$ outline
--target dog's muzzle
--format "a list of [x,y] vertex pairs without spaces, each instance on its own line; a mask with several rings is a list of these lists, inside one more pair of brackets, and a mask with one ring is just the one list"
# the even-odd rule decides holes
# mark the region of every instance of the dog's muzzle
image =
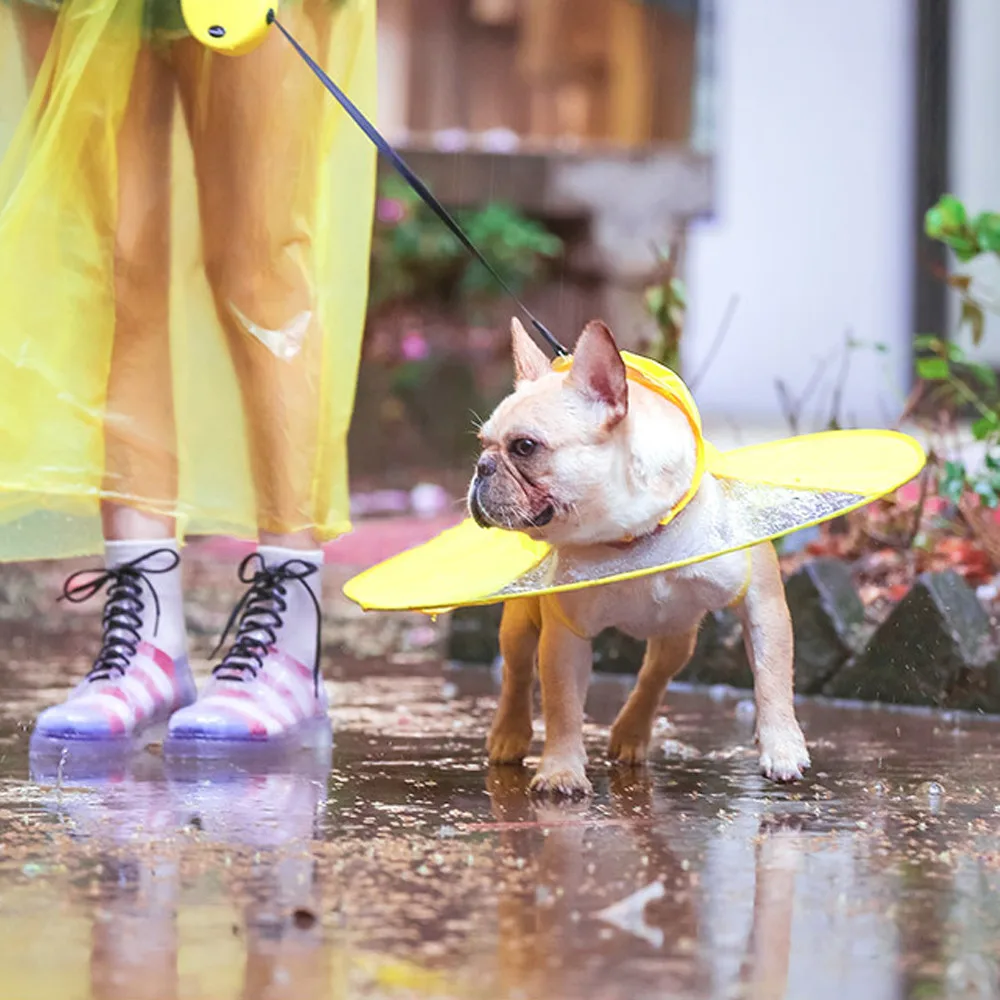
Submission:
[[481,495],[486,485],[486,481],[477,475],[470,488],[468,499],[468,505],[469,511],[475,523],[484,528],[500,527],[512,530],[531,528],[540,528],[549,524],[555,516],[555,507],[551,504],[547,505],[529,520],[520,525],[510,523],[504,524],[499,522],[488,514]]
[[468,503],[469,511],[474,521],[481,527],[486,528],[494,526],[487,516],[481,502],[480,493],[483,484],[478,475],[473,482],[469,492]]

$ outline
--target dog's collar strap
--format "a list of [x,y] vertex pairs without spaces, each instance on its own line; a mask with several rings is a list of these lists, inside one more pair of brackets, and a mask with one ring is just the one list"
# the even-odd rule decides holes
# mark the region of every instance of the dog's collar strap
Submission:
[[[649,359],[623,351],[621,355],[625,365],[628,379],[658,394],[680,410],[688,421],[694,438],[696,455],[695,468],[688,489],[660,520],[657,530],[674,520],[693,499],[701,485],[706,469],[708,447],[704,439],[700,415],[689,389],[675,372]],[[572,366],[572,357],[558,357],[552,363],[553,370],[560,372],[569,371]],[[625,547],[633,543],[637,538],[628,536],[616,544]]]
[[[621,550],[625,550],[639,540],[652,537],[660,532],[667,522],[661,521],[650,531],[640,535],[627,535],[618,541],[607,543],[609,547]],[[674,517],[673,511],[671,511],[669,517]]]

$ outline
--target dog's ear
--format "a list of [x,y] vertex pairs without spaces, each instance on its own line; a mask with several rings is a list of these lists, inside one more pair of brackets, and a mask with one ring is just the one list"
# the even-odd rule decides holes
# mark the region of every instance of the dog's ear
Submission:
[[601,404],[607,409],[606,426],[610,428],[622,420],[628,412],[628,392],[625,366],[610,329],[601,321],[593,321],[586,326],[577,342],[573,356],[573,363],[567,382],[588,400]]
[[515,316],[511,323],[512,348],[515,372],[515,379],[517,383],[537,380],[552,370],[549,360],[527,332],[519,320]]

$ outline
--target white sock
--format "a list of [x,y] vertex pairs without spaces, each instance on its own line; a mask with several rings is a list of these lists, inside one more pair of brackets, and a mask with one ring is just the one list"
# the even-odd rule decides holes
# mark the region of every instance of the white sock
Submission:
[[[163,651],[175,660],[187,659],[187,640],[184,614],[180,563],[167,570],[179,555],[178,544],[174,539],[164,540],[143,540],[109,541],[105,542],[105,560],[107,568],[115,568],[148,556],[136,569],[143,574],[142,599],[144,606],[143,621],[140,633],[142,638]],[[159,606],[159,615],[157,618],[156,605],[149,587],[155,588]]]
[[318,567],[316,572],[301,580],[293,579],[285,582],[287,611],[282,615],[284,624],[276,633],[277,645],[282,651],[312,669],[319,654],[316,647],[317,625],[316,606],[307,592],[307,588],[321,605],[322,595],[322,570],[325,556],[321,549],[305,551],[274,546],[260,545],[258,551],[266,567],[272,570],[289,562],[307,563]]

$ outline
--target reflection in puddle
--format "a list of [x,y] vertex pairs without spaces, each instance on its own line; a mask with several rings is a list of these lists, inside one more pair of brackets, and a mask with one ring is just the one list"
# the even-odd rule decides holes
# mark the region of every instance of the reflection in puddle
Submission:
[[997,743],[993,724],[802,704],[802,718],[816,758],[816,774],[802,785],[778,789],[759,779],[751,749],[752,725],[733,701],[684,691],[673,695],[664,753],[642,772],[609,768],[595,754],[622,696],[621,684],[598,682],[589,708],[596,794],[591,803],[550,804],[529,797],[527,768],[485,768],[481,744],[493,695],[487,675],[424,671],[369,682],[359,669],[336,685],[336,746],[320,753],[205,763],[175,761],[153,752],[28,760],[24,729],[0,731],[0,918],[5,997],[127,998],[436,997],[641,1000],[646,997],[877,998],[913,995],[995,996],[1000,943]]
[[[236,995],[249,998],[297,996],[310,984],[329,986],[331,953],[324,949],[317,911],[323,910],[310,848],[325,801],[330,749],[267,765],[261,757],[250,770],[220,762],[200,766],[146,753],[101,762],[92,754],[32,762],[32,778],[44,792],[42,801],[71,843],[79,846],[87,861],[71,878],[69,901],[90,907],[89,996],[137,999],[191,995]],[[192,850],[213,860],[193,883],[183,875]],[[242,866],[233,866],[233,852],[252,851]],[[200,926],[207,937],[198,941]]]

